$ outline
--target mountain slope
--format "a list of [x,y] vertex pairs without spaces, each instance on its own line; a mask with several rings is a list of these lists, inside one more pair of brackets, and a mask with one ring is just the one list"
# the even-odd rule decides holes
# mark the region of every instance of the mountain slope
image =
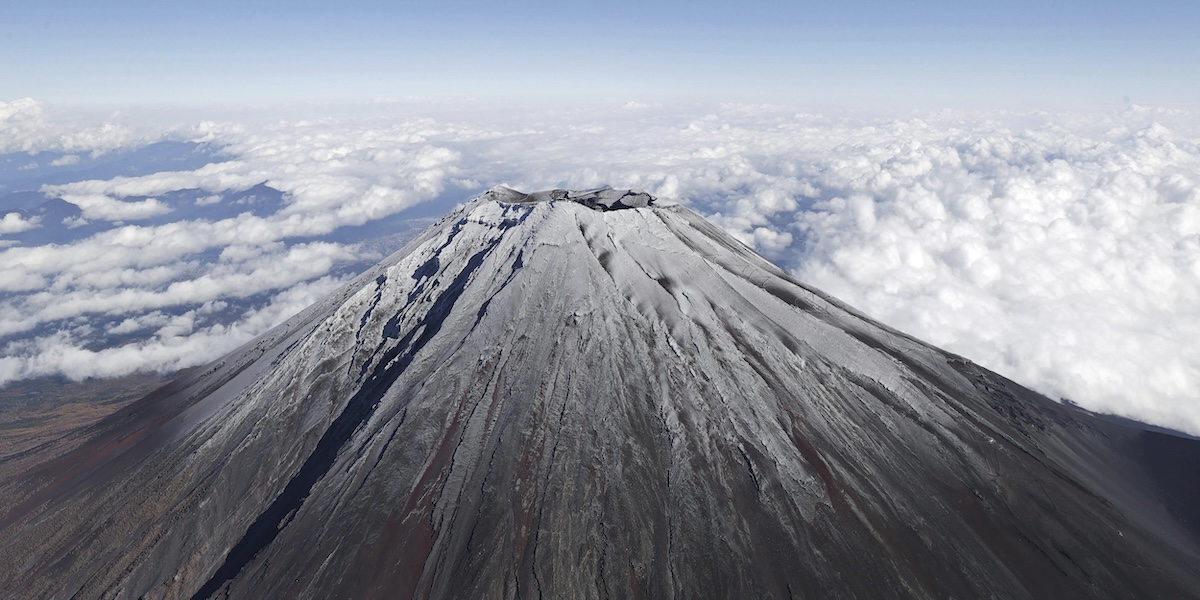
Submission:
[[519,193],[500,187],[453,212],[350,286],[204,371],[182,379],[84,431],[37,450],[48,459],[1,485],[0,594],[26,597],[655,597],[1198,597],[1200,442],[1106,421],[1055,403],[966,361],[873,322],[790,277],[686,208],[627,191]]

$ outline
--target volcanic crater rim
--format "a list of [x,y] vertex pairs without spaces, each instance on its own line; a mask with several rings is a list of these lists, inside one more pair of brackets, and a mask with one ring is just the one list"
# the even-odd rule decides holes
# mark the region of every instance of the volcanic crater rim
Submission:
[[546,202],[567,201],[576,203],[601,212],[619,210],[664,206],[669,204],[643,191],[614,189],[608,186],[589,190],[578,190],[556,189],[526,193],[503,186],[495,186],[489,193],[495,201],[507,204],[519,204],[530,205]]

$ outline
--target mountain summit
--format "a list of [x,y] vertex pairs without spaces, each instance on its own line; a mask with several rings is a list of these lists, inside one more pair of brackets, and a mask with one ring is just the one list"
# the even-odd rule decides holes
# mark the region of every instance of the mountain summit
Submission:
[[630,190],[522,192],[499,187],[453,211],[396,254],[336,293],[243,349],[40,451],[46,458],[0,486],[0,595],[8,597],[354,598],[823,597],[1179,598],[1200,596],[1200,442],[1108,420],[1047,399],[969,362],[886,327],[794,279],[687,208]]

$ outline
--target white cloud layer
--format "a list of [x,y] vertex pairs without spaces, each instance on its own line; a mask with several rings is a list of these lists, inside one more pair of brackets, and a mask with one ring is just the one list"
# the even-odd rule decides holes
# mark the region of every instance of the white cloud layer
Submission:
[[[153,370],[166,372],[203,364],[233,350],[325,296],[345,281],[325,277],[298,284],[273,296],[267,305],[244,314],[231,325],[217,324],[197,329],[194,325],[198,311],[189,311],[176,317],[163,319],[161,313],[151,313],[165,322],[152,336],[139,342],[96,350],[85,347],[71,332],[63,331],[34,340],[24,346],[19,354],[0,357],[0,382],[47,375],[62,375],[74,380],[124,376],[138,371]],[[156,319],[145,319],[152,324]]]
[[[222,194],[264,183],[286,193],[284,206],[273,215],[114,228],[73,244],[0,249],[0,335],[15,340],[0,356],[0,381],[52,372],[77,377],[116,375],[140,368],[170,369],[211,359],[281,319],[332,285],[328,272],[353,256],[353,247],[308,240],[346,226],[367,223],[444,194],[465,197],[497,182],[528,189],[599,186],[634,187],[686,202],[797,275],[884,322],[981,363],[1040,391],[1092,407],[1200,434],[1200,270],[1200,121],[1194,114],[1137,108],[1106,115],[940,113],[875,119],[836,119],[762,106],[724,106],[704,112],[638,105],[593,112],[428,119],[335,119],[253,125],[201,123],[192,136],[225,145],[232,160],[189,171],[48,186],[42,190],[80,204],[88,218],[128,220],[157,208],[147,200],[181,189],[202,190],[201,204],[217,204]],[[189,328],[166,308],[204,306],[261,293],[273,294],[273,302],[230,323]],[[0,103],[0,146],[17,147],[49,139],[35,102]],[[98,316],[113,319],[110,333],[144,334],[141,341],[117,348],[83,350],[79,323]],[[88,152],[86,145],[59,142],[64,151]]]
[[158,199],[150,198],[138,201],[121,201],[103,194],[62,194],[61,199],[80,207],[83,218],[113,221],[136,220],[145,219],[165,214],[171,211],[170,207],[162,203]]
[[[0,100],[0,153],[22,152],[59,151],[70,153],[81,152],[100,154],[117,149],[143,144],[163,138],[168,132],[161,128],[133,127],[110,118],[98,123],[80,123],[65,119],[48,119],[43,104],[31,97],[10,101]],[[62,166],[76,163],[80,159],[66,155],[52,162],[53,166]]]

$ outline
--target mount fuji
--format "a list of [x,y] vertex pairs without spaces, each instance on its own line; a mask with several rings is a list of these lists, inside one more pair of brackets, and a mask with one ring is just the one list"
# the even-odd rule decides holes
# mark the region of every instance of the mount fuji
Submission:
[[402,249],[331,296],[246,346],[91,425],[13,458],[0,487],[0,594],[6,597],[155,598],[464,598],[737,597],[1200,598],[1200,441],[1052,401],[979,366],[880,324],[787,274],[686,207],[642,193],[609,189],[528,193],[497,187],[451,212]]

